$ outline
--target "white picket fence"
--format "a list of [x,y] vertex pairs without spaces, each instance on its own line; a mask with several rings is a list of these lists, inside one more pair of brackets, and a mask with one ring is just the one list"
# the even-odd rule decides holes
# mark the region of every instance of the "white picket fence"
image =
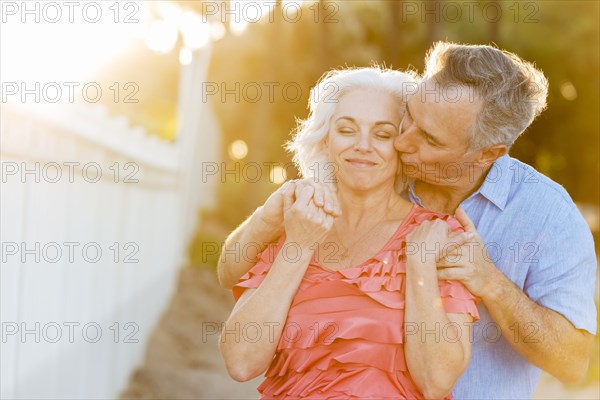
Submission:
[[[200,84],[205,79],[211,48],[196,54],[192,64],[181,68],[178,136],[175,143],[164,142],[148,135],[140,128],[130,128],[126,118],[107,116],[103,109],[93,105],[60,107],[1,104],[1,236],[2,247],[0,320],[2,324],[0,379],[2,399],[99,399],[116,398],[125,385],[132,370],[141,362],[148,338],[173,291],[179,267],[186,262],[186,248],[196,225],[199,208],[213,206],[215,188],[201,181],[201,162],[218,162],[220,138],[214,115],[200,95]],[[95,182],[98,170],[103,176]]]

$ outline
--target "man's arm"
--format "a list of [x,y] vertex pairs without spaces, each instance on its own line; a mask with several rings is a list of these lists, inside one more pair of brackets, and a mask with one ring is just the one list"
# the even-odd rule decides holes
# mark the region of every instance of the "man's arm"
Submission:
[[261,206],[245,221],[229,235],[224,244],[217,267],[218,280],[221,286],[225,289],[231,289],[238,281],[250,268],[256,264],[258,254],[264,250],[269,243],[275,241],[283,232],[283,224],[276,226],[271,225],[262,217],[263,207]]
[[565,383],[575,383],[584,378],[588,368],[590,355],[594,336],[585,330],[575,328],[566,318],[557,312],[536,303],[497,269],[499,276],[495,280],[495,285],[491,286],[479,295],[485,304],[492,319],[497,323],[506,339],[518,353],[530,362],[548,372]]
[[[592,334],[582,329],[578,329],[560,313],[537,303],[505,276],[490,260],[483,251],[474,251],[472,259],[464,256],[453,256],[454,261],[444,263],[439,266],[438,275],[439,279],[459,280],[475,295],[481,298],[492,318],[500,328],[504,337],[519,354],[530,362],[550,373],[565,383],[573,383],[581,380],[587,371],[593,338]],[[467,231],[473,232],[473,241],[477,249],[486,249],[472,222],[463,210],[459,209],[456,215]]]

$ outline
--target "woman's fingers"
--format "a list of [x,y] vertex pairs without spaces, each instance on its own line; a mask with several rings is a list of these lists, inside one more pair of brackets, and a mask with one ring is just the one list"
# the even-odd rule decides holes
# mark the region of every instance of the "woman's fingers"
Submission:
[[314,190],[314,201],[317,207],[324,207],[325,205],[325,198],[324,189],[321,185],[315,184],[311,184]]
[[453,248],[457,248],[468,242],[472,237],[473,236],[471,232],[452,232],[448,235],[447,244]]
[[316,206],[314,202],[309,202],[307,206],[307,210],[309,214],[315,223],[320,224],[324,224],[326,214],[323,208]]
[[437,263],[438,268],[443,267],[455,267],[464,264],[464,262],[463,258],[460,254],[456,254],[452,253],[454,254],[448,254],[441,258]]
[[314,201],[314,188],[307,184],[300,192],[295,202],[285,217],[285,227],[288,238],[302,246],[311,246],[322,241],[326,236],[332,226],[331,219],[333,218],[326,213],[322,207],[318,207]]
[[296,186],[295,195],[297,200],[301,197],[301,193],[307,188],[311,188],[312,192],[311,199],[318,207],[323,207],[323,195],[322,190],[317,185],[313,184],[307,179],[303,179],[296,182]]
[[410,246],[411,252],[417,255],[421,255],[421,260],[425,257],[429,257],[435,247],[435,259],[438,266],[443,265],[452,265],[461,259],[461,246],[468,242],[471,236],[468,232],[451,232],[450,228],[447,222],[441,219],[437,219],[432,221],[425,221],[413,230],[407,237],[406,241]]
[[295,183],[294,182],[293,182],[286,183],[287,187],[285,189],[282,194],[283,198],[284,210],[287,210],[292,207],[294,200],[294,195],[296,187]]
[[341,209],[338,201],[337,194],[334,190],[333,186],[325,184],[322,186],[326,189],[324,190],[325,194],[325,211],[330,214],[337,217],[341,215]]
[[298,198],[304,187],[312,187],[314,190],[313,201],[317,207],[323,208],[326,212],[337,216],[341,215],[341,210],[337,198],[337,193],[332,189],[331,185],[315,182],[310,179],[304,179],[296,181],[296,189],[295,193]]
[[314,189],[311,185],[306,185],[296,189],[296,204],[303,207],[307,207],[312,200],[313,198],[314,193]]
[[332,228],[334,221],[335,217],[334,216],[330,214],[326,214],[325,217],[325,226],[328,230]]

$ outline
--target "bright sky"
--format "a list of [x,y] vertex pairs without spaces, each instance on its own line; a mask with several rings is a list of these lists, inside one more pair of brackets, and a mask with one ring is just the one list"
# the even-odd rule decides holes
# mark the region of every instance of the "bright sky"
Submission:
[[[226,9],[217,10],[216,19],[207,24],[196,12],[184,10],[172,2],[164,1],[118,1],[114,0],[65,2],[61,1],[34,1],[30,2],[1,0],[0,5],[1,10],[0,41],[1,54],[0,61],[0,79],[4,82],[39,82],[43,85],[48,82],[88,82],[93,80],[94,74],[114,59],[144,42],[151,49],[158,52],[170,52],[181,33],[185,47],[180,55],[182,63],[189,62],[189,49],[202,48],[211,38],[218,39],[226,32],[220,20],[224,21]],[[250,1],[230,0],[229,9],[237,9],[240,18],[230,18],[231,29],[234,34],[242,34],[250,22],[256,22],[256,13],[265,18],[275,0]],[[315,0],[304,0],[298,1],[284,0],[283,5],[293,13],[296,8],[313,4]],[[149,7],[153,7],[159,19],[152,20]],[[304,17],[309,18],[307,9]],[[215,0],[214,4],[223,4]]]
[[95,72],[108,62],[134,45],[137,37],[145,33],[148,21],[147,8],[144,1],[118,2],[114,1],[82,2],[75,2],[75,7],[65,6],[65,2],[32,2],[2,1],[0,5],[1,9],[0,45],[2,49],[0,64],[1,81],[56,81],[60,82],[79,81],[92,77]]

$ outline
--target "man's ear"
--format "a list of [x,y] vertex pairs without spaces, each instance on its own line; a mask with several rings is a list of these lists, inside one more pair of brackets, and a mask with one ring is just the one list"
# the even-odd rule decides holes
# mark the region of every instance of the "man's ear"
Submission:
[[488,147],[479,150],[479,157],[477,161],[478,164],[483,167],[490,166],[499,158],[503,156],[508,153],[508,149],[506,145],[502,144],[499,144]]

